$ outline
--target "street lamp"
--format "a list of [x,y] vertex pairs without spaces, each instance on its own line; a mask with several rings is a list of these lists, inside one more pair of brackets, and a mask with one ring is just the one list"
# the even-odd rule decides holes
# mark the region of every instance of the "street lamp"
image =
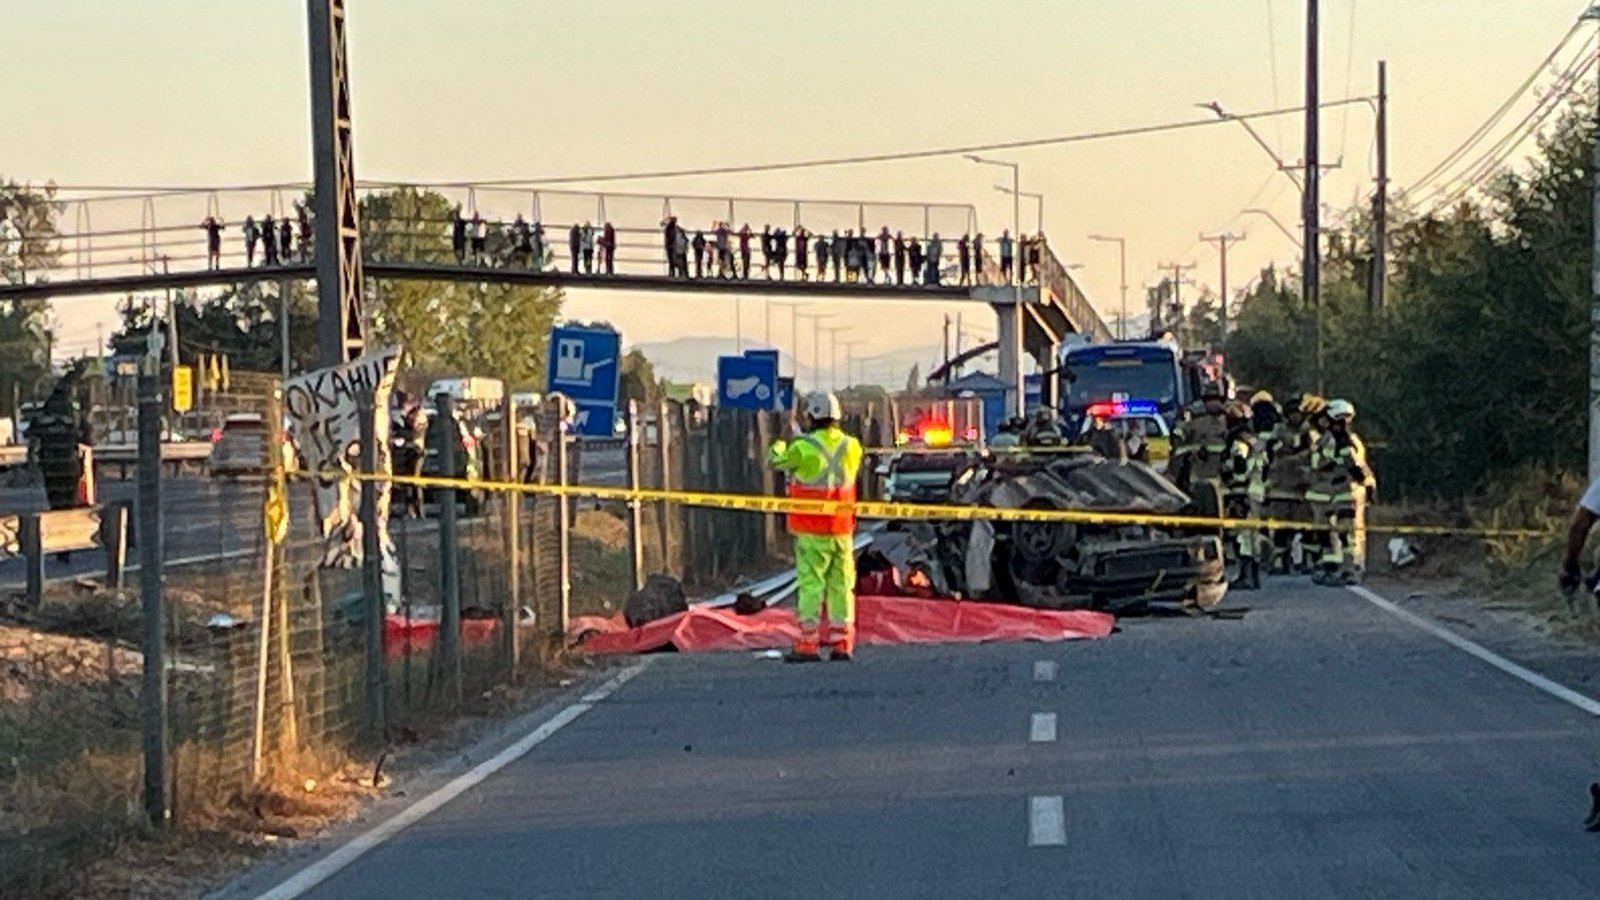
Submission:
[[837,343],[845,347],[846,353],[845,384],[845,388],[851,387],[852,374],[854,363],[854,348],[861,345],[870,342],[864,338],[858,338],[846,341],[838,341]]
[[[1038,193],[1023,191],[1016,192],[1024,197],[1027,197],[1036,201],[1037,207],[1036,234],[1042,234],[1043,230],[1043,222],[1044,196],[1042,193]],[[1009,194],[1013,193],[1012,189],[996,184],[995,189],[1002,193]]]
[[[1026,389],[1022,359],[1024,352],[1024,330],[1022,284],[1019,272],[1013,272],[1014,286],[1012,362],[1011,379],[1015,393],[1013,412],[1018,418],[1025,415],[1025,397]],[[1009,168],[1012,172],[1013,226],[1012,233],[1014,242],[1021,238],[1020,219],[1020,164],[990,159],[969,154],[965,157],[976,164]]]
[[1126,340],[1127,310],[1127,294],[1128,290],[1126,258],[1126,237],[1099,234],[1090,234],[1087,239],[1098,242],[1116,243],[1119,247],[1120,288],[1121,304],[1118,327],[1118,340]]
[[837,317],[837,313],[797,313],[797,317],[811,320],[813,325],[813,378],[817,378],[816,388],[820,388],[820,345],[821,325],[823,321]]
[[828,332],[830,339],[829,391],[834,391],[838,390],[837,367],[837,352],[839,343],[838,334],[849,330],[851,326],[845,325],[835,325],[821,328],[821,331]]
[[[792,345],[791,354],[797,368],[799,360],[799,333],[798,329],[799,309],[810,306],[810,302],[781,302],[773,301],[768,305],[783,308],[788,308],[791,312],[791,339]],[[771,342],[769,333],[768,346],[774,346]]]

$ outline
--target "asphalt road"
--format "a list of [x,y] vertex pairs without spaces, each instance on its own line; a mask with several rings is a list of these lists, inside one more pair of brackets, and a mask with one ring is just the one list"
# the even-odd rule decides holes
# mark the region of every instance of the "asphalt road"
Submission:
[[792,667],[746,654],[656,657],[612,695],[560,712],[549,738],[306,892],[315,898],[474,897],[1289,897],[1592,897],[1600,895],[1600,837],[1580,830],[1600,737],[1595,717],[1489,665],[1348,591],[1282,582],[1234,601],[1254,607],[1243,620],[1135,619],[1105,641],[1056,644],[866,648],[854,664]]

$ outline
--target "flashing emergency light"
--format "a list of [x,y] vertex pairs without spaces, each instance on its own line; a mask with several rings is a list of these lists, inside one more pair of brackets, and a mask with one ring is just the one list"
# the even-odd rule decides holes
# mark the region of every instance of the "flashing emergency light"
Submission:
[[954,432],[950,426],[942,422],[930,422],[922,427],[922,442],[929,447],[943,447],[950,444],[954,436]]
[[1091,404],[1088,408],[1089,415],[1098,418],[1110,418],[1122,416],[1154,416],[1159,412],[1158,406],[1154,401],[1146,400],[1129,400],[1127,401],[1104,401]]

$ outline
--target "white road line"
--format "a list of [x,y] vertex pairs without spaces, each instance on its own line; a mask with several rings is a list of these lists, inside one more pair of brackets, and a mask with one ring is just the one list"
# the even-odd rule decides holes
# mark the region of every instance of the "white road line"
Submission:
[[1381,609],[1437,637],[1464,652],[1548,694],[1592,715],[1600,716],[1600,702],[1519,665],[1448,629],[1414,614],[1362,586],[1348,586],[1349,591]]
[[1066,843],[1063,796],[1032,796],[1029,800],[1029,828],[1028,843],[1029,847],[1062,846]]
[[524,755],[601,702],[641,672],[650,660],[646,658],[628,667],[597,689],[585,695],[494,756],[453,779],[430,794],[312,863],[291,878],[259,896],[256,900],[295,900],[371,851]]
[[1053,742],[1057,741],[1058,726],[1056,713],[1034,713],[1031,718],[1030,741],[1036,743]]
[[1033,681],[1038,682],[1048,682],[1055,681],[1058,673],[1058,665],[1056,661],[1050,660],[1035,661],[1033,668]]

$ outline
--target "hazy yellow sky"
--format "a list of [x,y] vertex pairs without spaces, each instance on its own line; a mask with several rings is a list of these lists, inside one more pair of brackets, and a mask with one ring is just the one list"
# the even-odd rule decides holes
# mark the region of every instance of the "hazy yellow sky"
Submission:
[[[358,172],[361,178],[407,180],[527,177],[771,161],[1001,141],[1205,116],[1193,104],[1215,99],[1238,111],[1300,103],[1304,3],[1299,0],[860,0],[559,3],[537,0],[349,0]],[[68,184],[230,184],[304,180],[310,176],[304,3],[233,0],[0,0],[8,38],[0,69],[6,95],[0,176]],[[1115,248],[1085,241],[1090,231],[1127,235],[1134,303],[1160,262],[1194,261],[1201,283],[1216,284],[1216,253],[1196,235],[1225,227],[1249,235],[1230,257],[1235,286],[1268,261],[1292,262],[1296,251],[1268,222],[1239,214],[1247,204],[1267,206],[1294,228],[1298,198],[1241,128],[1229,126],[1007,154],[1023,165],[1024,189],[1046,193],[1046,229],[1102,311],[1115,311],[1118,279]],[[1454,147],[1533,69],[1585,7],[1577,0],[1322,0],[1324,97],[1373,91],[1377,59],[1390,60],[1393,177],[1402,188]],[[988,233],[1010,224],[1009,200],[992,189],[1006,173],[951,159],[617,186],[621,189],[974,202]],[[569,314],[612,319],[631,341],[733,332],[728,300],[574,292]],[[1324,201],[1342,209],[1370,189],[1373,117],[1358,107],[1325,114],[1323,156],[1344,164],[1325,179]],[[936,342],[943,307],[831,304],[859,321],[860,355]],[[112,322],[108,300],[59,302],[64,350],[88,349],[98,321]],[[1300,123],[1289,117],[1258,128],[1290,161],[1300,156]],[[968,309],[969,329],[992,332],[980,309]]]

